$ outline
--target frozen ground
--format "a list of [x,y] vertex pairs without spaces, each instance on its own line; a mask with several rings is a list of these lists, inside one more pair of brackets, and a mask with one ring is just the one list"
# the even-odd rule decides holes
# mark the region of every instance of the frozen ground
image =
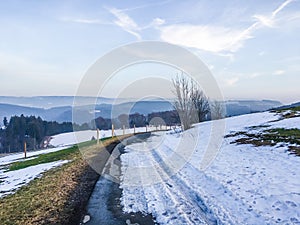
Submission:
[[[194,128],[180,134],[174,134],[162,132],[151,136],[146,142],[133,144],[126,147],[126,153],[121,155],[121,187],[123,188],[121,202],[126,212],[136,212],[151,213],[156,219],[159,224],[300,224],[300,157],[290,154],[287,146],[283,147],[279,144],[273,147],[269,146],[255,147],[251,145],[241,145],[231,144],[237,137],[232,137],[223,139],[220,150],[210,165],[203,171],[200,166],[209,143],[212,125],[210,121],[198,125]],[[260,132],[267,127],[250,127],[261,125],[271,125],[271,127],[299,128],[300,117],[273,122],[280,117],[273,113],[266,112],[229,118],[225,120],[226,124],[224,135],[239,131]],[[198,142],[193,146],[194,139]]]

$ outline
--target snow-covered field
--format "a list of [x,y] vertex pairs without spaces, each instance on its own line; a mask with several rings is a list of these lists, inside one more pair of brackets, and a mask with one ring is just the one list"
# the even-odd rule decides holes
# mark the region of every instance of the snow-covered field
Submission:
[[[162,132],[153,135],[144,143],[135,143],[126,147],[126,153],[121,155],[121,185],[123,189],[121,202],[126,212],[136,212],[151,213],[156,219],[159,224],[300,224],[300,157],[288,153],[288,145],[265,146],[255,147],[251,145],[243,145],[231,144],[237,137],[224,138],[218,153],[213,161],[204,171],[200,166],[210,138],[211,122],[206,122],[198,125],[194,128],[180,134],[169,134]],[[262,132],[266,127],[259,127],[251,130],[251,126],[270,125],[268,129],[277,127],[292,128],[299,128],[300,117],[275,121],[280,117],[273,113],[264,112],[225,119],[226,124],[225,135],[240,131],[255,132]],[[193,139],[197,139],[197,145],[191,150]]]
[[[53,136],[50,142],[50,145],[55,146],[55,147],[73,145],[79,143],[87,141],[90,141],[93,137],[96,138],[97,136],[97,131],[95,130],[87,130],[85,131],[81,131],[66,133],[61,134]],[[110,130],[100,130],[99,137],[100,138],[112,137],[112,131]],[[123,130],[121,129],[115,129],[114,131],[114,135],[119,136],[119,135],[123,135]],[[135,128],[135,132],[137,133],[146,131],[146,127],[137,127],[139,128]],[[132,128],[130,129],[125,129],[125,134],[132,134],[134,133],[134,129]],[[153,131],[157,128],[153,127],[149,127],[148,126],[147,131]]]

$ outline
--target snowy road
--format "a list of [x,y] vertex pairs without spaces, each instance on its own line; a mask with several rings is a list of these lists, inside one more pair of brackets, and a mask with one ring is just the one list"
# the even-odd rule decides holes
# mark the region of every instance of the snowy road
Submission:
[[[144,215],[140,213],[136,213],[124,214],[120,205],[121,189],[119,188],[120,170],[119,156],[123,153],[124,149],[124,145],[119,143],[113,150],[104,167],[101,175],[99,179],[96,184],[87,206],[87,214],[90,220],[84,224],[91,225],[97,225],[101,224],[112,225],[135,224],[154,225],[153,218],[149,215]],[[138,142],[143,140],[149,136],[149,134],[139,134],[132,137],[126,139],[123,143],[125,144],[127,143]]]

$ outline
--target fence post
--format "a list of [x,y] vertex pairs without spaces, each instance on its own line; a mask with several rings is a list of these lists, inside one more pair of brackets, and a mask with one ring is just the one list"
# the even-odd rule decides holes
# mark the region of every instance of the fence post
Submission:
[[112,123],[112,133],[111,137],[114,137],[114,125]]
[[136,128],[134,123],[134,135],[135,133],[135,128]]
[[25,140],[24,145],[24,157],[27,158],[27,145]]
[[123,135],[125,135],[125,125],[123,125]]
[[100,134],[99,133],[99,129],[97,127],[97,145],[99,145],[99,140]]

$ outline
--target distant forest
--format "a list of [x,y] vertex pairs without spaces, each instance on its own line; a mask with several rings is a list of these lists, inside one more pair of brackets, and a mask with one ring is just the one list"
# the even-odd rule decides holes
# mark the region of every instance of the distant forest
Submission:
[[[54,121],[49,122],[43,120],[39,117],[31,116],[26,116],[23,115],[19,116],[12,116],[8,122],[6,116],[3,120],[4,127],[0,131],[0,152],[14,152],[18,151],[23,150],[24,143],[25,141],[29,150],[44,148],[43,142],[46,137],[61,133],[69,132],[73,131],[73,124],[70,122],[58,123]],[[74,126],[81,130],[89,129],[88,125],[86,124],[81,125],[81,126],[74,124]]]
[[9,122],[6,117],[3,120],[4,127],[0,129],[0,153],[16,152],[23,151],[24,142],[26,142],[28,151],[29,150],[41,149],[47,147],[47,142],[51,136],[62,133],[71,132],[74,130],[78,131],[80,130],[97,129],[106,130],[111,129],[112,124],[114,124],[115,128],[130,127],[143,127],[147,125],[159,126],[164,124],[169,125],[173,125],[180,124],[180,120],[177,112],[175,111],[157,112],[151,113],[146,116],[142,114],[136,113],[128,115],[126,114],[122,114],[117,118],[113,120],[99,117],[87,124],[87,123],[81,125],[73,124],[70,122],[59,123],[55,121],[45,121],[40,118],[42,117],[28,116],[23,115],[10,117]]
[[111,119],[107,119],[100,117],[99,117],[92,121],[91,125],[94,130],[96,128],[104,130],[111,129],[113,123],[115,128],[121,128],[124,126],[127,128],[140,127],[144,127],[147,125],[157,126],[162,125],[169,125],[167,126],[180,124],[180,119],[178,114],[177,111],[173,110],[174,111],[155,112],[151,113],[146,116],[142,114],[136,113],[128,115],[126,114],[122,114],[117,117],[119,118]]

